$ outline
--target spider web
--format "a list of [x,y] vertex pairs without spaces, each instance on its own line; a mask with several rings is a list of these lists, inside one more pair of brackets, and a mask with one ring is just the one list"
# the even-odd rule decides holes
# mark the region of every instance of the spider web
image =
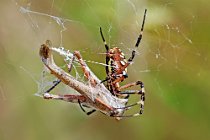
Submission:
[[[146,1],[128,0],[109,1],[111,4],[102,7],[99,3],[86,0],[73,3],[64,0],[62,1],[47,1],[41,6],[38,1],[29,0],[31,1],[15,1],[20,12],[24,17],[26,22],[29,24],[35,35],[34,36],[38,43],[37,44],[42,44],[49,38],[52,42],[54,47],[62,47],[71,51],[79,50],[91,69],[101,80],[105,78],[105,49],[99,33],[99,27],[102,27],[106,40],[110,47],[120,47],[128,59],[130,57],[140,31],[143,17],[144,9],[147,8]],[[159,97],[168,100],[168,94],[165,90],[165,88],[174,87],[181,79],[176,78],[165,85],[165,87],[161,77],[163,73],[173,74],[188,73],[194,73],[199,76],[200,74],[200,70],[192,68],[191,60],[187,60],[190,58],[200,59],[202,55],[192,39],[193,33],[194,16],[188,16],[183,23],[172,24],[172,18],[173,16],[168,9],[174,7],[173,3],[167,3],[157,8],[150,6],[148,10],[143,37],[136,54],[133,64],[128,69],[129,78],[124,83],[140,80],[145,81],[145,86],[151,88],[147,91],[153,92],[157,92]],[[42,74],[37,93],[40,95],[43,91],[50,87],[56,79],[50,75],[45,74],[46,69]],[[74,62],[74,70],[71,74],[75,76],[79,80],[86,82],[81,70],[80,65]],[[180,99],[174,94],[172,94],[175,104],[180,104]],[[66,70],[65,64],[62,59],[58,58],[58,63]],[[61,89],[65,93],[71,89],[67,88],[59,88],[59,92]],[[103,13],[99,8],[104,8]],[[207,56],[205,61],[208,61]],[[40,46],[34,46],[38,48]],[[70,92],[74,92],[72,89]]]

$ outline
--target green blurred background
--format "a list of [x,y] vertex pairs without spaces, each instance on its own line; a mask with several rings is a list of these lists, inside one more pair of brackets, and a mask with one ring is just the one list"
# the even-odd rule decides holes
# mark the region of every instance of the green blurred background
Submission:
[[[195,140],[206,140],[210,139],[210,81],[210,47],[209,43],[210,31],[209,1],[205,0],[195,1],[197,0],[172,0],[103,0],[99,1],[95,0],[48,0],[44,1],[38,0],[21,0],[17,1],[13,0],[1,0],[0,5],[0,140],[9,140],[13,139],[20,140],[55,140],[59,139],[66,140],[98,140],[117,139],[148,140],[152,139],[157,140],[182,140],[186,139]],[[39,47],[47,39],[52,40],[53,44],[57,46],[61,45],[70,50],[80,50],[84,59],[99,62],[105,62],[103,54],[105,50],[99,34],[99,27],[102,27],[108,43],[112,46],[119,46],[125,53],[128,58],[136,40],[141,25],[143,14],[145,8],[149,9],[148,10],[143,39],[138,50],[138,54],[135,58],[135,63],[129,67],[128,71],[129,77],[126,82],[141,80],[145,83],[147,93],[146,96],[145,111],[143,115],[139,117],[126,119],[119,122],[98,112],[90,116],[86,116],[77,105],[56,101],[47,101],[33,95],[39,90],[38,86],[43,67],[38,54]],[[89,63],[90,67],[95,74],[102,80],[105,76],[104,67],[99,65]],[[62,17],[70,20],[64,22],[65,30],[63,32],[62,22],[58,23],[51,17],[41,14],[42,13]],[[21,6],[33,11],[39,12],[39,14],[20,11]],[[132,100],[134,100],[139,97],[133,97]]]

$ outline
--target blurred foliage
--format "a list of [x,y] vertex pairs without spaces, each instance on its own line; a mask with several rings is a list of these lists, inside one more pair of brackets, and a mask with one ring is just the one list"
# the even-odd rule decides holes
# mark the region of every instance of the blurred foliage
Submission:
[[[199,139],[204,140],[210,139],[210,93],[210,70],[210,48],[209,43],[210,31],[209,2],[205,0],[189,0],[183,1],[177,0],[173,1],[155,0],[146,1],[142,0],[103,0],[99,1],[95,0],[60,0],[47,1],[33,0],[17,0],[10,1],[2,0],[0,6],[0,83],[0,140],[16,139],[19,140],[35,140],[39,139],[50,140],[56,139],[71,140],[77,139],[94,140],[119,139],[124,140],[129,139],[148,140],[152,139],[159,140],[169,139],[180,140],[188,139],[195,140]],[[69,104],[64,102],[50,101],[43,100],[33,95],[38,91],[38,85],[43,67],[38,54],[39,47],[46,39],[50,39],[56,45],[62,44],[66,49],[81,51],[83,57],[87,60],[93,60],[97,62],[104,62],[104,55],[100,54],[105,51],[99,32],[99,27],[102,27],[108,43],[122,48],[128,58],[140,29],[141,21],[145,7],[148,11],[143,39],[140,45],[134,64],[129,67],[129,77],[126,82],[135,81],[141,79],[145,84],[147,93],[146,98],[145,112],[142,116],[134,118],[129,118],[118,122],[100,113],[96,113],[90,116],[86,116],[77,105]],[[29,13],[21,13],[19,7],[27,7],[33,11],[52,15],[71,20],[65,24],[66,30],[62,32],[62,39],[60,33],[63,27],[57,25],[56,21],[48,17]],[[89,63],[90,67],[102,80],[105,76],[104,67]]]

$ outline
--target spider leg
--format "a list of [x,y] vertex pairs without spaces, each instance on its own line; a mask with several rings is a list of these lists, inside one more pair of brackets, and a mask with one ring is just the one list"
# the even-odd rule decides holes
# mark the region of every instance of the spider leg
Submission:
[[146,17],[147,9],[145,9],[143,20],[140,33],[137,39],[137,41],[135,45],[135,49],[133,50],[131,56],[127,61],[128,61],[121,69],[121,71],[125,70],[128,66],[133,60],[135,56],[136,52],[136,50],[141,42],[141,41],[143,34],[144,26]]
[[54,85],[46,91],[44,92],[47,93],[48,93],[56,87],[56,86],[62,81],[58,79],[57,81],[53,81]]
[[[119,87],[119,89],[121,92],[118,93],[121,94],[129,94],[127,95],[134,94],[140,94],[140,100],[137,102],[133,104],[125,106],[126,107],[122,107],[125,109],[129,109],[133,106],[138,105],[140,105],[140,112],[136,114],[133,115],[135,115],[139,114],[139,115],[143,113],[144,109],[145,95],[145,91],[143,82],[139,81],[131,83],[130,83],[123,86]],[[131,90],[121,91],[122,90],[136,85],[140,85],[141,90]]]
[[87,115],[89,115],[95,112],[97,110],[94,109],[92,110],[88,112],[87,111]]
[[[123,109],[128,110],[132,108],[130,107],[141,104],[141,107],[140,112],[133,114],[128,115],[124,115],[112,116],[114,117],[118,117],[122,118],[125,117],[123,118],[130,117],[135,117],[141,115],[143,112],[143,107],[141,101],[138,102],[130,105],[128,105],[122,108],[114,108],[117,109]],[[141,97],[145,99],[145,96],[143,96]]]
[[78,102],[81,109],[85,114],[86,112],[86,115],[89,115],[95,112],[97,110],[94,109],[88,112],[84,109],[79,99],[78,98]]
[[103,35],[102,29],[100,26],[100,33],[104,44],[106,49],[106,68],[105,66],[107,77],[109,74],[109,68],[108,65],[109,67],[110,57],[108,56],[109,54],[108,55],[109,50],[109,46],[107,44]]
[[132,61],[135,56],[136,50],[135,49],[138,48],[139,45],[141,41],[143,35],[143,31],[146,17],[147,9],[145,9],[143,20],[140,33],[138,37],[137,41],[135,45],[135,48],[132,52],[132,54],[130,58],[128,60],[129,63],[132,62]]
[[107,78],[103,80],[99,83],[103,83],[109,80],[111,78],[105,77]]
[[103,35],[102,28],[100,26],[100,33],[105,46],[106,50],[108,51],[109,50],[109,46],[107,44]]

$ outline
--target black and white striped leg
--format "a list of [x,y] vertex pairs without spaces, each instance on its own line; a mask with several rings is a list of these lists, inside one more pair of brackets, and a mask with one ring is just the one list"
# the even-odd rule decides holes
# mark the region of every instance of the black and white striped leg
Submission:
[[139,45],[141,41],[143,34],[144,26],[146,17],[147,9],[145,9],[143,20],[140,33],[138,37],[137,41],[135,45],[135,48],[132,52],[132,54],[130,58],[129,57],[128,62],[132,62],[135,56],[136,50],[135,49],[138,48]]
[[122,91],[118,94],[125,94],[129,95],[134,94],[139,94],[140,96],[140,100],[137,102],[133,104],[127,105],[124,107],[120,109],[124,109],[127,110],[131,109],[131,107],[138,105],[140,105],[140,110],[139,112],[135,114],[128,115],[118,116],[121,117],[129,117],[138,116],[142,114],[143,114],[144,109],[145,95],[145,90],[143,82],[139,81],[135,82],[135,84],[133,83],[125,85],[123,88],[132,87],[130,86],[139,85],[141,89],[142,90],[128,90]]
[[106,49],[106,65],[105,70],[106,68],[106,73],[108,76],[109,72],[109,65],[110,57],[108,55],[109,47],[106,42],[102,31],[102,29],[100,26],[100,33],[104,44]]

